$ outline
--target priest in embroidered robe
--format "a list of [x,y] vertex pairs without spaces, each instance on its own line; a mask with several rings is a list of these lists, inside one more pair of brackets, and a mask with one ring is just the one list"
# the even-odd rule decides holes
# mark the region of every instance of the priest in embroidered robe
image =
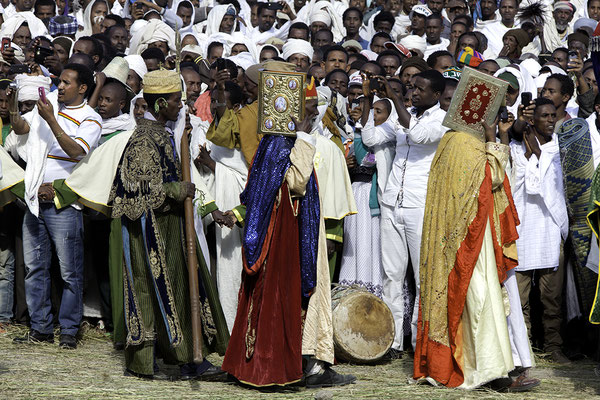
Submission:
[[416,346],[414,360],[414,379],[424,378],[435,384],[472,389],[499,378],[508,378],[508,373],[514,369],[501,282],[506,280],[508,271],[517,265],[516,240],[518,236],[516,227],[519,222],[505,170],[510,154],[508,143],[496,143],[495,127],[486,127],[485,139],[469,133],[452,131],[445,134],[440,143],[431,167],[427,191],[420,261],[421,292]]
[[[144,97],[150,109],[139,121],[122,154],[111,189],[109,203],[112,207],[112,217],[120,219],[123,245],[125,322],[127,330],[125,353],[126,374],[147,378],[162,376],[155,369],[155,357],[158,353],[167,364],[180,364],[182,376],[192,378],[213,376],[221,372],[206,360],[200,365],[193,364],[192,336],[187,268],[185,260],[182,203],[185,198],[194,194],[194,185],[181,181],[181,173],[172,132],[165,128],[169,121],[177,121],[181,107],[181,83],[179,75],[172,71],[158,70],[148,73],[144,78]],[[215,288],[201,254],[199,254],[199,285],[204,354],[214,350],[223,355],[228,339],[228,332]]]
[[[257,386],[285,385],[299,382],[305,375],[307,387],[339,386],[351,383],[357,378],[350,375],[340,375],[329,367],[334,362],[330,283],[328,267],[325,229],[314,166],[316,138],[310,134],[318,113],[315,85],[307,89],[306,116],[302,122],[295,121],[297,138],[267,134],[262,137],[251,165],[246,187],[240,196],[242,204],[225,215],[235,216],[237,222],[244,225],[242,242],[243,260],[243,272],[236,318],[222,368],[242,383]],[[306,366],[303,371],[303,356],[306,356]],[[307,316],[303,322],[303,309]]]

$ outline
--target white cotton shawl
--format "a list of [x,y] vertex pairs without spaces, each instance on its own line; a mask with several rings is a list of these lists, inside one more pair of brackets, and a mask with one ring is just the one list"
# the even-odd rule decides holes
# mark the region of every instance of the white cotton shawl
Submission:
[[95,3],[99,1],[103,1],[106,5],[108,10],[110,10],[110,6],[106,0],[91,0],[86,7],[83,13],[83,19],[81,20],[79,19],[77,20],[79,24],[83,23],[83,30],[78,30],[76,34],[76,39],[85,36],[90,36],[93,34],[92,27],[93,25],[91,19],[91,15],[92,9]]
[[[43,182],[47,156],[52,143],[55,139],[53,134],[47,122],[40,117],[37,107],[32,110],[33,115],[26,146],[27,165],[25,172],[25,201],[31,213],[37,217],[39,213],[38,190]],[[59,109],[56,92],[48,94],[47,99],[52,105],[56,113]]]
[[15,81],[17,85],[18,90],[17,95],[17,99],[19,102],[28,101],[35,101],[39,100],[39,88],[41,87],[45,89],[45,93],[48,94],[50,90],[51,80],[49,77],[43,76],[32,76],[24,74],[20,74],[15,77]]
[[515,76],[519,84],[519,94],[517,99],[512,106],[507,106],[508,110],[513,114],[516,119],[517,116],[517,111],[520,104],[520,97],[522,93],[527,92],[532,93],[532,99],[537,99],[537,88],[534,80],[531,76],[526,68],[522,68],[514,66],[508,66],[500,69],[493,75],[496,77],[505,72],[510,73]]
[[27,22],[32,38],[40,36],[48,35],[47,29],[43,22],[30,11],[20,12],[9,18],[4,20],[0,30],[0,37],[8,37],[12,39],[16,31],[20,28],[23,23]]
[[171,53],[175,53],[175,32],[164,22],[158,19],[153,19],[147,23],[143,29],[137,31],[133,36],[130,42],[130,54],[140,54],[147,49],[149,44],[160,41],[167,42]]
[[120,130],[123,131],[131,130],[135,128],[135,123],[132,124],[129,114],[121,114],[117,116],[112,118],[102,120],[102,129],[101,136],[105,136]]
[[[228,9],[232,8],[235,9],[230,3],[225,5],[218,5],[213,8],[209,13],[207,17],[205,35],[209,36],[215,33],[219,33],[219,29],[223,18],[227,13]],[[231,32],[224,32],[231,34],[234,32],[236,23],[234,25]]]

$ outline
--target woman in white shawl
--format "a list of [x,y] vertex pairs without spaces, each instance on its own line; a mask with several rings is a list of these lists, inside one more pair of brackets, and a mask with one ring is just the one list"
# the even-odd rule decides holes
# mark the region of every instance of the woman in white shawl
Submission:
[[108,2],[105,0],[97,0],[89,2],[83,13],[83,21],[79,21],[83,23],[83,28],[76,33],[76,39],[85,36],[90,36],[93,34],[101,33],[102,26],[102,22],[108,13],[110,8]]
[[[393,160],[395,151],[393,142],[368,148],[363,144],[361,134],[355,132],[354,141],[354,152],[357,159],[355,178],[352,184],[352,189],[357,203],[358,213],[347,217],[344,222],[344,247],[342,257],[340,273],[340,284],[347,285],[358,284],[381,298],[383,287],[383,269],[380,253],[380,213],[377,201],[378,194],[382,194]],[[375,100],[369,119],[362,132],[366,135],[370,135],[373,130],[383,131],[385,135],[395,136],[397,116],[394,106],[388,99]]]

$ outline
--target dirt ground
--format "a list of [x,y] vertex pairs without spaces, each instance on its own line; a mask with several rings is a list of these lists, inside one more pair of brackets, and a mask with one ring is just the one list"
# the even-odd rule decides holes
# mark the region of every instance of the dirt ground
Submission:
[[[11,327],[8,332],[0,335],[0,398],[5,399],[179,399],[394,399],[586,399],[600,396],[600,378],[594,374],[594,363],[588,360],[576,362],[564,368],[546,361],[538,356],[538,365],[530,374],[542,380],[541,386],[530,392],[517,394],[498,393],[487,390],[465,391],[410,384],[409,380],[412,370],[412,359],[407,357],[387,364],[368,366],[341,364],[335,367],[339,372],[354,374],[359,379],[355,384],[341,388],[317,390],[299,389],[275,392],[267,392],[244,388],[232,383],[146,381],[123,376],[123,353],[114,350],[108,337],[95,331],[87,331],[77,349],[73,351],[59,349],[57,344],[33,345],[14,345],[11,339],[25,331],[24,327]],[[219,365],[222,359],[211,355],[210,360]],[[177,370],[171,369],[167,371],[173,373]]]

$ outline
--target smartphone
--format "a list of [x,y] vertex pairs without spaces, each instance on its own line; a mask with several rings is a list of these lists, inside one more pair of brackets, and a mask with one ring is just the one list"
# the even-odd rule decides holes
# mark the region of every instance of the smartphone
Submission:
[[526,107],[530,105],[530,103],[532,100],[532,94],[529,92],[523,92],[521,95],[521,104],[522,104]]
[[135,4],[135,8],[137,9],[141,9],[143,8],[143,4],[139,2],[136,2]]
[[2,52],[10,47],[11,47],[11,39],[7,37],[3,38],[2,39]]
[[502,122],[504,122],[508,121],[508,111],[506,106],[501,106],[499,109],[499,117]]
[[354,99],[351,103],[351,110],[352,110],[360,106],[360,99],[356,98],[358,99]]
[[223,58],[218,58],[216,61],[216,66],[218,71],[225,70],[227,66],[226,60]]
[[9,75],[13,75],[25,73],[29,73],[31,72],[29,66],[25,64],[14,64],[10,66],[9,71]]
[[267,9],[271,10],[275,10],[278,11],[283,9],[283,5],[279,3],[269,3],[268,2]]
[[370,91],[377,91],[381,89],[381,86],[379,81],[373,77],[373,78],[370,79],[369,83],[369,87]]
[[570,50],[568,53],[569,62],[574,61],[579,57],[577,52],[573,50]]
[[45,104],[47,104],[46,96],[45,91],[46,90],[42,87],[38,87],[38,92],[40,99]]

